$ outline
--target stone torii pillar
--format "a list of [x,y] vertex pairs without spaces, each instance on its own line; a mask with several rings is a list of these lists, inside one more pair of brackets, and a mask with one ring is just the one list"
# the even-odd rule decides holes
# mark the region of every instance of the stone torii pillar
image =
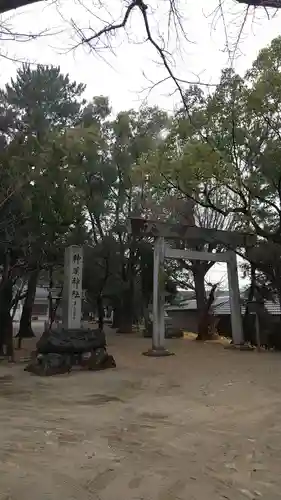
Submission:
[[157,357],[168,356],[173,354],[164,347],[165,343],[165,318],[164,314],[165,298],[165,282],[164,271],[165,249],[165,242],[163,237],[155,238],[154,249],[153,285],[153,323],[152,344],[152,348],[143,354],[147,356],[152,356]]
[[228,258],[227,263],[228,279],[229,295],[231,315],[232,339],[234,345],[238,346],[244,344],[244,338],[241,313],[240,295],[238,275],[237,264],[237,257],[234,251],[227,252]]

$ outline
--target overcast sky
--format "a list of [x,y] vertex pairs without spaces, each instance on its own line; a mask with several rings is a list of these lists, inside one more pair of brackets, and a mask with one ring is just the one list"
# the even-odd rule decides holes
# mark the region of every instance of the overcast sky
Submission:
[[[62,71],[70,74],[74,80],[87,84],[86,97],[90,98],[96,95],[108,95],[115,112],[133,107],[138,108],[147,98],[149,104],[157,104],[167,110],[172,110],[179,100],[171,81],[155,87],[151,93],[147,92],[151,85],[166,77],[166,73],[161,65],[156,53],[151,45],[145,41],[143,24],[139,15],[134,14],[126,32],[121,31],[113,41],[113,53],[105,48],[92,53],[87,47],[73,48],[80,39],[71,26],[71,20],[88,35],[102,28],[104,21],[118,19],[125,0],[105,0],[103,9],[99,0],[60,0],[55,5],[54,1],[44,2],[3,15],[2,19],[11,29],[20,33],[37,33],[46,29],[56,33],[52,36],[47,36],[25,43],[14,42],[0,39],[1,63],[0,86],[15,75],[17,64],[7,59],[27,60],[37,63],[60,65]],[[270,9],[267,14],[263,9],[250,10],[245,24],[245,7],[232,0],[223,0],[223,11],[217,8],[220,0],[177,0],[181,4],[182,20],[185,36],[180,32],[178,40],[174,31],[167,28],[168,17],[166,7],[167,3],[162,0],[148,0],[148,4],[153,6],[153,10],[149,8],[148,13],[153,35],[158,42],[165,40],[165,46],[173,56],[174,71],[177,76],[186,80],[197,82],[199,77],[202,82],[215,84],[218,80],[222,68],[232,63],[236,71],[242,74],[249,67],[261,48],[268,44],[275,37],[281,35],[281,17]],[[212,273],[212,280],[219,279],[226,274],[223,267]],[[238,49],[235,49],[239,37]],[[240,37],[242,24],[244,28]]]

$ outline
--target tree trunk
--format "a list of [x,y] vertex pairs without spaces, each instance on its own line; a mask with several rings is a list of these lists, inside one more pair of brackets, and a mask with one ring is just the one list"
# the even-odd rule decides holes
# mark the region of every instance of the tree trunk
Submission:
[[121,309],[120,320],[120,325],[118,329],[118,333],[132,333],[133,325],[133,294],[132,287],[130,287],[130,289],[124,292],[123,297]]
[[208,325],[205,320],[206,299],[205,282],[205,273],[200,268],[200,264],[196,263],[192,265],[195,287],[196,300],[197,304],[198,324],[198,333],[197,340],[203,340],[207,335],[208,329]]
[[19,288],[13,301],[12,312],[11,316],[13,321],[14,319],[19,302],[22,297],[22,294],[24,286],[25,283],[23,281],[20,288]]
[[198,316],[198,331],[197,340],[209,340],[216,339],[218,335],[216,331],[216,322],[214,321],[214,317],[210,311],[210,310],[215,298],[215,292],[218,284],[213,285],[209,294],[208,299],[206,298],[205,283],[206,268],[202,266],[202,263],[198,263],[193,265],[194,272],[195,289],[197,302]]
[[128,334],[132,333],[133,326],[133,322],[130,313],[129,315],[127,310],[127,312],[123,311],[120,318],[120,325],[118,329],[118,333],[121,333]]
[[3,277],[5,281],[1,283],[0,296],[0,350],[1,354],[6,354],[10,362],[14,360],[13,335],[13,323],[12,318],[10,313],[12,305],[12,301],[13,285],[12,281],[8,278]]
[[30,275],[28,282],[27,293],[24,303],[20,321],[20,326],[19,331],[17,335],[18,339],[18,349],[21,349],[22,338],[31,338],[35,336],[32,327],[32,311],[34,303],[36,292],[36,288],[39,274],[39,270],[34,270]]
[[[279,318],[278,325],[278,333],[273,334],[274,337],[277,341],[277,343],[275,343],[275,349],[281,350],[280,347],[280,339],[279,341],[280,336],[281,322]],[[281,308],[281,284],[279,280],[277,290],[278,300],[280,308]],[[271,329],[273,329],[272,326],[271,324]]]
[[132,333],[134,310],[135,283],[136,275],[135,264],[136,266],[136,244],[135,239],[136,238],[132,237],[130,243],[130,248],[129,257],[127,265],[127,271],[124,270],[123,275],[124,281],[126,284],[126,288],[123,293],[121,305],[121,310],[120,325],[117,333]]
[[13,333],[13,324],[12,317],[10,313],[10,310],[7,309],[6,311],[1,311],[0,315],[1,329],[1,339],[2,343],[1,348],[2,353],[3,353],[7,356],[9,361],[13,361],[14,359]]
[[149,335],[151,330],[151,320],[150,320],[148,304],[147,303],[144,307],[143,313],[144,323],[145,334]]
[[120,313],[120,324],[118,329],[118,333],[132,333],[133,329],[134,302],[134,285],[135,284],[131,283],[129,289],[123,293],[122,302]]
[[51,330],[52,325],[54,321],[53,299],[52,295],[53,283],[53,268],[54,267],[50,266],[49,271],[49,284],[48,303],[48,328]]
[[113,307],[113,317],[112,328],[117,329],[120,327],[121,311],[121,307],[119,303]]
[[251,265],[251,281],[247,299],[244,315],[242,321],[243,330],[244,334],[244,338],[246,342],[251,342],[254,346],[255,337],[254,339],[253,325],[251,315],[249,309],[249,304],[253,301],[255,293],[255,269],[253,265]]
[[97,302],[98,320],[98,326],[100,330],[103,330],[104,326],[104,313],[103,300],[101,295],[100,294],[97,298]]
[[280,274],[279,274],[276,280],[276,286],[275,286],[277,293],[278,300],[280,308],[281,308],[281,283]]

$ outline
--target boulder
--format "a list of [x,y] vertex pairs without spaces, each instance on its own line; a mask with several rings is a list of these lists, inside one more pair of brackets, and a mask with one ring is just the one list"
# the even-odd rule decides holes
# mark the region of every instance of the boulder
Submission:
[[53,331],[51,330],[44,332],[36,345],[38,353],[44,354],[48,353],[67,354],[80,354],[94,350],[99,348],[106,347],[106,341],[104,332],[99,329],[94,330],[88,329],[84,329],[68,330],[62,329]]

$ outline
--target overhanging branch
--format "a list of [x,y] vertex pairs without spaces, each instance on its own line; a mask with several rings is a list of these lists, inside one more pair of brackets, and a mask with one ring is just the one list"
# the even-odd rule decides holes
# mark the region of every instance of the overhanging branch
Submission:
[[269,8],[273,8],[277,9],[281,8],[281,0],[235,0],[239,3],[246,4],[250,6],[259,7]]
[[[43,0],[0,0],[0,14],[8,11],[36,3]],[[281,0],[235,0],[236,2],[256,7],[273,8],[277,9],[281,8]],[[142,2],[138,2],[134,1],[129,4],[127,11],[128,17],[133,7],[138,6],[136,5]],[[171,11],[174,12],[175,8],[174,4],[172,0],[167,0],[165,1],[170,2],[171,6]],[[119,27],[120,28],[125,26],[121,24]]]
[[42,0],[0,0],[0,14],[4,13],[8,11],[22,7],[41,1]]

